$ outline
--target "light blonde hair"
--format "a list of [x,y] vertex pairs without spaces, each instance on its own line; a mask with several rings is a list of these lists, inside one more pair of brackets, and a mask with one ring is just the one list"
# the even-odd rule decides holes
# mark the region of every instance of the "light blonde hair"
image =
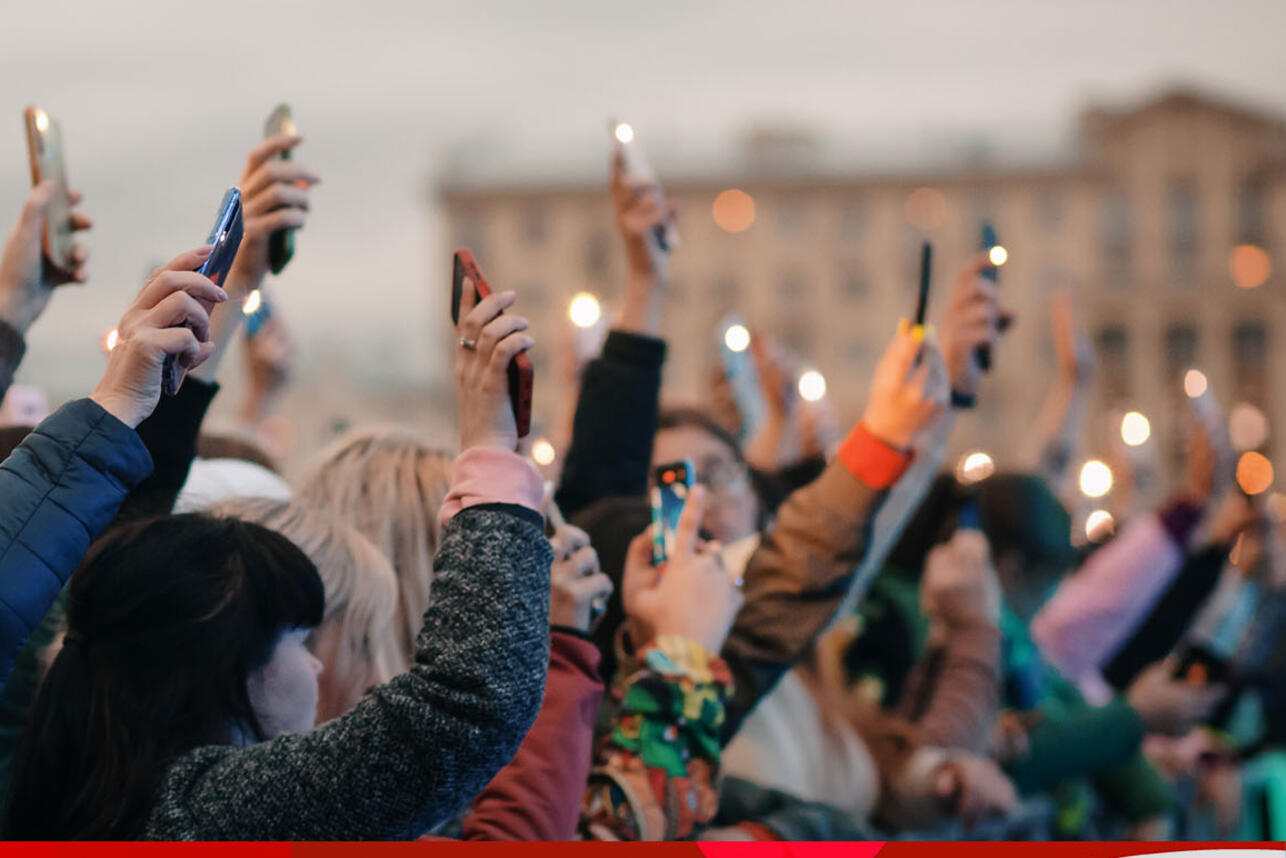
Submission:
[[411,432],[395,428],[358,429],[345,434],[315,456],[300,483],[297,496],[312,505],[332,510],[362,532],[392,563],[397,577],[399,594],[396,634],[405,664],[410,663],[425,612],[430,604],[434,556],[440,544],[439,510],[449,490],[453,455],[433,448]]
[[[326,666],[332,676],[352,677],[369,675],[369,670],[356,670],[374,665],[383,676],[393,676],[403,671],[394,625],[398,599],[396,577],[388,559],[352,526],[333,513],[296,502],[244,497],[225,500],[208,508],[205,514],[251,522],[278,532],[295,544],[316,566],[326,594],[322,625],[338,623],[342,644],[335,664]],[[352,689],[359,698],[366,688]]]

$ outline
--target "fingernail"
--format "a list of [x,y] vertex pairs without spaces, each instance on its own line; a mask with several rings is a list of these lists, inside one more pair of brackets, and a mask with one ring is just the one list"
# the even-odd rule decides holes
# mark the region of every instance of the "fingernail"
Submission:
[[217,289],[217,301],[221,303],[227,301],[229,297],[226,292],[226,291],[221,288],[216,287]]
[[907,333],[910,325],[909,318],[903,317],[899,319],[897,330],[898,334],[901,335]]
[[213,249],[213,245],[207,245],[195,251],[197,254],[203,256],[209,255]]

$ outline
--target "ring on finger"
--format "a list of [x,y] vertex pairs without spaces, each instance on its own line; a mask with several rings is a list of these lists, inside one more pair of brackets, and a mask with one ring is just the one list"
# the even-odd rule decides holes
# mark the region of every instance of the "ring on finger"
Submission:
[[470,339],[462,336],[459,340],[459,346],[468,351],[477,351],[477,344],[476,340]]

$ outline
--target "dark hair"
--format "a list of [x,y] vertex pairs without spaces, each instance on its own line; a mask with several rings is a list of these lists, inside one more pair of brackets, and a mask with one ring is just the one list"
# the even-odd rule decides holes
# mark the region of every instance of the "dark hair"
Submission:
[[1070,543],[1070,517],[1046,481],[1038,476],[1019,473],[999,473],[972,486],[962,487],[950,473],[938,476],[889,556],[889,562],[905,572],[916,573],[921,569],[930,550],[953,534],[960,506],[968,498],[976,499],[981,526],[995,556],[1017,551],[1023,566],[1061,574],[1078,562],[1080,554]]
[[235,459],[252,463],[280,475],[277,465],[269,455],[259,446],[244,438],[236,436],[202,432],[197,439],[197,456],[203,459]]
[[737,438],[703,411],[688,407],[663,409],[659,414],[657,427],[658,431],[677,428],[694,427],[704,431],[728,447],[738,463],[746,464]]
[[132,523],[115,530],[97,543],[69,582],[67,638],[40,689],[15,767],[4,833],[10,839],[108,839],[137,837],[143,830],[154,794],[169,766],[185,752],[203,745],[228,744],[241,735],[266,739],[248,700],[247,678],[270,659],[282,631],[320,625],[324,606],[324,587],[312,562],[284,536],[249,522],[187,515]]

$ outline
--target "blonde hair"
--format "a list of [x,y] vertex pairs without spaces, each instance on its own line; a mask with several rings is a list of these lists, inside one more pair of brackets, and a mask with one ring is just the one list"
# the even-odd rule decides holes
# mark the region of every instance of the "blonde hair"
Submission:
[[300,484],[297,496],[310,504],[333,511],[357,528],[392,562],[399,586],[396,634],[404,661],[409,665],[424,614],[430,604],[434,557],[441,539],[437,515],[450,486],[453,455],[431,447],[409,431],[394,428],[357,429],[342,436],[314,457]]
[[[355,668],[373,665],[386,677],[403,671],[393,623],[397,606],[397,579],[387,558],[359,532],[335,514],[291,501],[244,497],[225,500],[208,508],[205,513],[214,517],[231,518],[258,524],[282,534],[306,554],[316,567],[326,592],[322,624],[337,623],[342,643],[336,663],[326,667],[331,676],[350,677],[369,674]],[[354,689],[356,698],[366,691],[366,687]]]

